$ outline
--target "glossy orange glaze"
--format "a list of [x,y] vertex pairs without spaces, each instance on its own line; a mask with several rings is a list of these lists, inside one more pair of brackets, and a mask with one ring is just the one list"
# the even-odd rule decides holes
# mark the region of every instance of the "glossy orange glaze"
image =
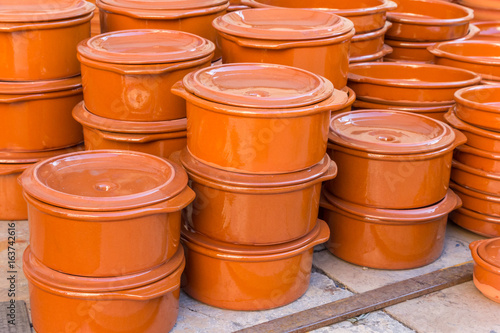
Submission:
[[490,173],[495,173],[500,174],[500,153],[495,153],[471,147],[467,145],[464,145],[457,148],[454,152],[454,159],[459,162],[474,168],[483,170]]
[[465,208],[461,208],[456,210],[450,214],[450,218],[453,222],[462,227],[474,233],[488,237],[500,237],[500,218],[479,213],[470,210]]
[[500,196],[500,174],[496,173],[487,172],[458,162],[453,160],[451,175],[451,180],[461,185],[469,188],[496,196]]
[[363,34],[356,34],[351,40],[351,44],[349,56],[353,58],[361,57],[373,54],[379,52],[383,49],[384,45],[385,34],[392,24],[390,22],[386,22],[385,26],[381,29],[371,32]]
[[456,106],[455,111],[456,115],[462,120],[472,125],[495,131],[500,131],[500,87],[492,85],[480,85],[482,86],[472,87],[460,90],[455,93]]
[[454,182],[450,182],[450,187],[459,195],[462,200],[463,204],[463,208],[483,214],[487,215],[492,216],[500,217],[500,195],[495,196],[490,194],[479,192],[469,188],[460,185]]
[[396,103],[385,104],[380,101],[376,103],[370,101],[366,101],[362,99],[359,99],[354,102],[353,106],[353,110],[370,109],[377,109],[398,110],[407,112],[411,112],[423,115],[437,120],[444,121],[444,116],[454,104],[439,106],[424,106],[416,101],[415,105],[404,105]]
[[469,245],[474,262],[473,280],[475,285],[482,294],[495,302],[500,303],[500,267],[498,259],[498,238],[486,240],[479,240],[474,242]]
[[32,164],[0,164],[0,220],[26,220],[28,216],[27,205],[22,195],[22,189],[17,180],[24,170],[28,168]]

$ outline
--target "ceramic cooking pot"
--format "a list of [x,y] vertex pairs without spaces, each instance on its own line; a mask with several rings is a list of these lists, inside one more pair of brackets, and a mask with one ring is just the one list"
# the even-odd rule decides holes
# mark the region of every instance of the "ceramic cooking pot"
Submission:
[[445,120],[454,127],[460,130],[467,138],[467,144],[472,147],[486,151],[500,153],[500,133],[479,128],[462,121],[456,116],[454,108],[452,108],[445,116]]
[[455,94],[456,105],[455,112],[458,117],[469,124],[499,132],[500,132],[500,86],[490,85],[480,85],[482,86],[471,87],[459,90]]
[[313,167],[298,172],[276,175],[251,175],[224,171],[211,167],[196,160],[186,149],[181,156],[182,164],[187,171],[191,182],[191,188],[196,192],[196,198],[192,206],[187,210],[186,223],[195,230],[213,239],[224,242],[253,245],[268,245],[288,242],[302,237],[312,230],[316,224],[322,182],[334,178],[337,172],[336,164],[326,155],[322,161]]
[[187,143],[187,122],[186,118],[167,121],[145,122],[123,121],[105,118],[95,115],[87,110],[83,102],[82,102],[73,109],[73,115],[76,120],[83,125],[84,139],[86,150],[112,149],[116,149],[138,151],[151,154],[157,156],[168,158],[175,152],[183,149]]
[[58,149],[75,145],[83,141],[82,127],[71,116],[71,111],[76,104],[82,100],[81,78],[78,76],[66,79],[47,81],[17,82],[0,81],[0,112],[1,116],[0,127],[0,150],[13,151],[32,151]]
[[331,113],[334,114],[341,113],[351,111],[352,105],[355,103],[356,99],[356,95],[354,91],[348,87],[347,86],[342,89],[346,94],[347,92],[348,99],[346,103],[343,108]]
[[83,145],[56,150],[20,153],[16,152],[0,151],[0,220],[25,220],[28,218],[27,205],[22,194],[22,188],[18,182],[18,177],[29,167],[40,160],[67,153],[83,150]]
[[459,89],[480,83],[481,77],[475,73],[457,68],[426,64],[394,63],[362,63],[350,65],[348,79],[348,86],[355,91],[357,98],[365,101],[377,103],[405,105],[413,105],[417,103],[421,106],[440,105],[448,105],[454,103],[454,93]]
[[477,40],[487,40],[500,42],[500,22],[496,21],[487,21],[483,22],[477,22],[473,24],[480,30],[478,34],[472,39]]
[[469,245],[474,262],[473,279],[474,284],[482,294],[493,301],[500,303],[500,238],[494,238],[496,239],[480,240],[473,242]]
[[476,191],[472,189],[462,186],[454,182],[450,182],[450,186],[461,199],[463,203],[463,208],[478,212],[486,215],[500,217],[500,196],[497,196],[481,192]]
[[[229,4],[229,0],[181,0],[177,1],[163,0],[97,0],[96,3],[100,10],[101,29],[102,33],[120,30],[141,29],[157,29],[182,31],[194,34],[215,43],[216,33],[215,29],[211,26],[211,22],[217,17],[225,14]],[[212,60],[216,60],[220,58],[220,50],[216,50]]]
[[103,34],[81,42],[78,46],[78,58],[81,62],[85,102],[88,109],[98,116],[119,120],[142,121],[162,121],[176,119],[185,117],[185,104],[182,99],[170,93],[170,89],[174,83],[183,78],[187,73],[210,65],[215,47],[213,43],[205,39],[192,34],[176,31],[143,29],[114,32]]
[[398,6],[395,10],[388,12],[387,19],[394,25],[387,31],[386,35],[389,39],[419,42],[432,41],[436,42],[455,39],[463,37],[468,33],[470,21],[474,18],[474,11],[465,7],[437,0],[395,0]]
[[500,237],[500,217],[492,216],[470,210],[462,207],[461,209],[456,210],[450,214],[450,219],[455,223],[463,228],[480,235],[488,237]]
[[231,310],[261,310],[279,307],[291,303],[300,297],[308,288],[312,265],[313,247],[326,241],[330,233],[328,227],[324,221],[318,220],[316,226],[305,236],[297,240],[281,244],[264,246],[237,245],[217,241],[184,227],[182,229],[182,239],[186,253],[186,269],[184,273],[182,286],[184,291],[193,298],[209,305]]
[[461,199],[449,189],[444,199],[430,206],[407,210],[378,209],[349,203],[325,192],[321,202],[324,218],[327,222],[331,231],[331,236],[327,244],[328,250],[341,259],[362,266],[381,269],[409,269],[426,265],[436,260],[443,250],[448,213],[461,206]]
[[2,10],[0,14],[0,72],[0,80],[7,81],[20,81],[53,80],[77,75],[81,72],[76,56],[75,46],[82,40],[90,36],[90,22],[92,18],[95,5],[83,0],[44,1],[34,0],[24,0],[21,6],[18,1],[4,0],[2,4]]
[[326,183],[326,188],[338,198],[361,205],[389,209],[409,209],[432,205],[444,198],[448,187],[453,149],[466,141],[465,136],[444,123],[417,114],[398,111],[380,110],[364,110],[336,115],[331,120],[329,139],[329,156],[337,163],[339,170],[337,178]]
[[50,268],[72,275],[101,277],[124,275],[146,270],[163,263],[173,256],[177,250],[179,241],[180,211],[194,199],[193,191],[187,187],[187,176],[181,166],[167,160],[144,153],[114,150],[102,150],[68,154],[45,160],[28,169],[20,178],[29,209],[30,238],[31,250],[34,256]]
[[362,34],[357,34],[352,37],[350,51],[349,55],[353,58],[357,58],[377,53],[383,50],[384,44],[384,38],[385,34],[392,24],[390,22],[386,22],[385,26],[381,29],[374,31]]
[[500,153],[491,152],[479,149],[467,145],[463,145],[456,148],[454,152],[454,159],[461,163],[477,169],[480,169],[490,173],[496,173],[500,174]]
[[[169,262],[137,274],[103,278],[74,276],[65,274],[48,268],[34,256],[30,247],[25,250],[23,257],[23,271],[27,279],[30,293],[31,316],[34,328],[38,333],[69,332],[91,332],[95,333],[114,332],[143,332],[154,333],[167,332],[173,328],[177,319],[181,275],[185,265],[183,248],[181,247]],[[58,314],[57,321],[53,317],[54,312]]]
[[381,29],[383,28],[386,21],[386,12],[395,9],[397,6],[395,2],[387,0],[358,0],[349,2],[338,0],[315,0],[307,2],[296,0],[242,0],[241,3],[250,7],[256,8],[271,7],[304,8],[330,12],[337,15],[345,17],[352,21],[354,25],[357,34],[365,33]]
[[389,45],[384,44],[381,50],[375,53],[361,56],[357,57],[352,57],[352,55],[349,59],[349,63],[351,64],[355,63],[374,62],[382,62],[384,57],[392,53],[392,49]]
[[349,20],[330,13],[301,9],[277,8],[261,8],[230,13],[215,19],[213,25],[218,33],[217,41],[222,51],[222,63],[254,62],[259,63],[272,63],[297,67],[304,69],[325,77],[331,81],[337,89],[341,89],[346,85],[347,79],[350,39],[354,34],[353,24]]
[[187,145],[192,155],[204,163],[224,170],[244,173],[265,174],[286,173],[308,168],[318,163],[325,155],[330,111],[335,111],[344,107],[348,99],[346,93],[335,89],[328,80],[305,70],[281,65],[248,63],[249,64],[230,64],[215,66],[190,73],[180,82],[172,87],[173,93],[187,99],[188,139]]
[[453,161],[451,175],[451,180],[463,186],[479,191],[487,193],[494,195],[500,196],[500,174],[487,172],[483,170],[474,168],[456,161]]

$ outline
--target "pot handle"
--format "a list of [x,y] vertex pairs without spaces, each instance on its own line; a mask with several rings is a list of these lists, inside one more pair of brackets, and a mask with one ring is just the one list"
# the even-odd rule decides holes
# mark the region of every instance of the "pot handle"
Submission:
[[[95,131],[101,138],[113,141],[123,142],[136,143],[147,143],[172,138],[172,133],[161,133],[145,135],[140,136],[139,134],[120,133],[120,135],[109,132],[99,131]],[[178,132],[181,133],[183,132]]]
[[396,2],[392,1],[386,1],[386,3],[380,7],[386,9],[388,11],[390,11],[396,9],[398,6]]
[[322,182],[333,179],[336,177],[338,170],[336,163],[332,160],[330,160],[329,167],[327,171],[322,175],[318,178],[317,178],[315,183],[320,182]]
[[195,199],[196,195],[194,191],[190,187],[186,187],[181,193],[154,208],[153,208],[156,212],[161,213],[166,213],[175,212],[180,210],[186,207]]
[[173,94],[183,98],[186,99],[189,97],[189,94],[187,90],[186,90],[182,80],[180,80],[172,85],[171,90],[171,91]]
[[330,230],[328,225],[325,221],[318,219],[317,222],[320,226],[320,230],[318,234],[314,240],[310,243],[308,245],[308,249],[320,244],[325,243],[330,237]]
[[477,240],[472,242],[469,244],[469,248],[471,251],[472,252],[477,252],[478,247],[487,240],[483,239],[480,239],[482,240]]
[[454,132],[456,137],[455,140],[452,145],[454,149],[459,146],[465,144],[467,141],[467,137],[460,131],[454,128],[452,128]]

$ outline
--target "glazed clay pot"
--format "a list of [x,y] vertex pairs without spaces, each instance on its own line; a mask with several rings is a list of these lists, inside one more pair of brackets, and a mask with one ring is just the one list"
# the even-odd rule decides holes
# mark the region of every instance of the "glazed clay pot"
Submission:
[[456,106],[455,111],[456,115],[462,120],[472,125],[500,132],[500,86],[495,86],[481,85],[483,86],[472,87],[460,90],[455,93]]
[[185,118],[185,104],[182,99],[170,93],[171,86],[190,72],[210,65],[215,47],[213,43],[203,38],[187,33],[176,31],[154,30],[145,29],[143,30],[131,30],[107,33],[84,41],[78,45],[78,57],[82,65],[82,75],[84,91],[84,98],[87,108],[93,113],[102,117],[119,120],[140,121],[161,121]]
[[474,168],[483,170],[490,173],[496,173],[500,174],[500,153],[496,153],[483,150],[479,149],[466,145],[461,146],[457,147],[454,153],[454,159],[461,163]]
[[386,22],[385,26],[381,29],[371,32],[363,34],[357,34],[351,39],[350,56],[351,57],[356,59],[357,58],[377,53],[383,50],[384,44],[384,38],[385,34],[392,24],[390,22]]
[[387,18],[393,25],[386,34],[387,38],[395,40],[401,40],[419,42],[435,42],[455,39],[464,37],[468,33],[470,20],[471,21],[475,15],[471,9],[461,6],[436,0],[396,0],[398,7],[387,14]]
[[[211,22],[217,17],[225,14],[229,4],[229,0],[182,0],[178,1],[158,0],[97,0],[96,3],[100,10],[101,31],[104,33],[114,31],[136,29],[154,29],[182,31],[194,34],[215,43],[216,33],[215,29],[211,26]],[[220,58],[220,50],[216,50],[212,60],[216,60]]]
[[186,267],[182,285],[184,291],[193,298],[209,305],[232,310],[261,310],[279,307],[291,303],[300,297],[308,288],[312,264],[313,250],[314,246],[325,242],[329,237],[329,229],[324,221],[319,220],[313,230],[303,237],[294,241],[277,245],[259,246],[238,245],[220,242],[211,239],[201,234],[186,228],[182,228],[182,239],[186,253]]
[[330,13],[300,9],[278,8],[261,8],[226,14],[214,20],[213,25],[218,33],[218,44],[222,50],[222,63],[231,63],[253,62],[258,63],[271,63],[292,66],[304,69],[325,77],[333,83],[335,88],[340,89],[346,86],[347,78],[350,41],[354,33],[353,24],[349,20]]
[[72,78],[49,81],[17,82],[0,81],[0,150],[13,151],[29,151],[50,150],[73,146],[83,141],[82,127],[71,116],[71,111],[76,104],[82,100],[81,78],[77,76]]
[[361,266],[382,269],[409,269],[426,265],[436,260],[443,250],[448,213],[461,206],[460,198],[449,189],[443,200],[429,207],[405,210],[377,209],[354,204],[341,200],[326,192],[321,202],[324,218],[327,222],[331,231],[331,236],[327,244],[328,250],[341,259]]
[[68,154],[46,160],[27,170],[20,178],[28,205],[30,232],[31,253],[49,268],[72,275],[99,277],[125,275],[146,270],[166,262],[177,250],[179,242],[180,211],[194,199],[194,192],[187,187],[187,175],[179,165],[161,158],[142,153],[116,150],[102,150]]
[[374,62],[382,62],[384,57],[392,53],[392,49],[389,45],[384,44],[381,50],[375,53],[361,56],[357,57],[352,57],[352,55],[349,59],[349,63],[351,64],[355,63]]
[[494,238],[496,239],[484,240],[480,240],[473,242],[469,245],[474,262],[473,281],[478,290],[486,297],[495,302],[500,303],[500,238]]
[[476,191],[472,189],[465,187],[453,182],[450,182],[450,186],[461,199],[463,203],[463,208],[483,214],[491,216],[500,217],[500,196],[497,196],[481,192]]
[[458,162],[453,160],[451,176],[451,180],[463,186],[479,191],[487,193],[498,196],[500,196],[500,174],[487,172],[483,170],[474,168]]
[[456,210],[450,214],[450,219],[455,223],[463,228],[480,235],[488,237],[500,237],[500,218],[480,213],[465,208],[461,208]]
[[450,67],[427,64],[392,63],[364,63],[360,64],[352,64],[349,71],[348,84],[355,92],[358,98],[368,102],[414,106],[417,102],[421,106],[427,106],[448,105],[454,103],[454,93],[459,89],[479,83],[482,77],[472,72]]
[[[65,274],[48,268],[34,256],[29,246],[25,251],[23,257],[23,271],[28,281],[32,322],[37,333],[69,332],[67,331],[100,333],[111,332],[128,332],[161,333],[170,331],[176,323],[178,311],[181,275],[185,266],[184,253],[181,247],[169,262],[137,274],[102,278],[74,276]],[[52,317],[56,311],[57,321]]]
[[500,42],[500,22],[496,21],[488,21],[484,22],[476,22],[474,25],[479,29],[479,33],[472,39],[474,40],[488,40],[498,42]]
[[493,7],[489,8],[478,4],[478,1],[467,1],[465,2],[461,0],[456,0],[457,3],[467,7],[474,11],[474,17],[473,22],[494,21],[500,21],[500,10],[497,5]]
[[87,110],[83,101],[74,108],[73,113],[74,118],[83,125],[85,148],[87,150],[112,149],[129,150],[142,152],[162,157],[168,158],[175,152],[183,149],[187,143],[187,122],[186,118],[167,121],[145,122],[123,121],[110,119],[97,116]]
[[90,36],[90,24],[95,6],[87,1],[81,0],[49,1],[25,0],[21,5],[16,1],[3,1],[2,6],[2,11],[0,15],[0,25],[2,33],[0,35],[0,80],[7,81],[28,81],[51,80],[74,76],[80,74],[80,69],[75,50],[77,44],[82,40]]
[[393,1],[385,0],[358,0],[349,2],[338,0],[315,0],[307,2],[296,0],[241,0],[242,4],[255,8],[279,7],[311,9],[330,12],[337,15],[345,17],[352,21],[354,25],[357,34],[365,33],[378,30],[383,28],[386,21],[386,12],[394,9],[398,6]]
[[172,92],[186,99],[188,124],[188,149],[195,158],[206,164],[228,171],[256,174],[274,174],[292,172],[308,168],[318,163],[325,155],[330,111],[335,111],[344,107],[347,101],[347,93],[335,89],[328,80],[307,71],[282,65],[248,63],[250,64],[230,64],[215,66],[188,74],[184,79],[173,87]]
[[338,198],[364,206],[391,209],[409,209],[432,205],[441,200],[446,194],[450,176],[451,162],[453,149],[466,141],[464,136],[443,123],[420,115],[400,111],[378,110],[364,110],[336,115],[331,120],[329,139],[329,156],[337,163],[339,170],[337,177],[326,183],[326,188]]
[[302,237],[312,230],[316,224],[322,182],[334,178],[337,172],[336,164],[326,155],[320,163],[308,169],[292,173],[276,175],[250,175],[224,171],[208,166],[198,161],[191,156],[187,150],[181,156],[182,163],[188,174],[191,181],[191,188],[196,192],[196,198],[192,206],[187,210],[186,223],[194,230],[216,240],[224,242],[252,245],[268,245],[288,242]]
[[347,86],[342,89],[346,94],[347,92],[348,99],[346,103],[343,108],[334,112],[332,112],[332,116],[334,114],[346,112],[351,111],[352,107],[356,100],[356,95],[354,91],[348,87]]

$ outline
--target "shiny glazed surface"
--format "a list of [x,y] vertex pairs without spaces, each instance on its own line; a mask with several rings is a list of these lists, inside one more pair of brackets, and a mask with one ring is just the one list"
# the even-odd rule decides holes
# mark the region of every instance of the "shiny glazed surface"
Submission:
[[491,194],[495,196],[500,196],[500,174],[487,172],[479,169],[474,168],[458,162],[453,160],[451,176],[451,180],[463,186],[482,192]]
[[470,231],[483,236],[490,237],[500,237],[500,218],[479,213],[470,210],[465,208],[461,208],[456,210],[450,214],[450,218],[453,222],[462,227]]
[[500,41],[500,23],[496,21],[488,21],[484,22],[477,22],[473,25],[476,25],[480,30],[480,32],[472,39],[477,40],[483,40]]
[[453,182],[450,182],[450,188],[452,188],[462,200],[463,204],[463,208],[482,214],[488,215],[494,217],[500,217],[500,196],[493,195],[476,191],[472,189],[465,187]]
[[493,86],[483,85],[481,86],[473,87],[466,89],[461,89],[455,93],[456,106],[455,111],[456,115],[462,120],[472,125],[495,131],[500,131],[500,86]]
[[351,45],[349,54],[351,58],[355,58],[362,57],[377,53],[383,50],[384,44],[385,34],[392,24],[390,22],[386,22],[383,28],[375,31],[363,34],[356,34],[351,40]]
[[[488,240],[481,240],[473,242],[469,245],[474,262],[473,280],[475,285],[482,294],[495,302],[500,303],[500,266],[498,262],[499,255],[498,252],[498,238]],[[489,251],[485,251],[485,247],[490,247]]]
[[463,145],[456,148],[454,152],[454,159],[461,163],[469,166],[474,168],[483,170],[487,172],[500,174],[500,153],[496,153],[490,152],[472,147],[467,145]]

